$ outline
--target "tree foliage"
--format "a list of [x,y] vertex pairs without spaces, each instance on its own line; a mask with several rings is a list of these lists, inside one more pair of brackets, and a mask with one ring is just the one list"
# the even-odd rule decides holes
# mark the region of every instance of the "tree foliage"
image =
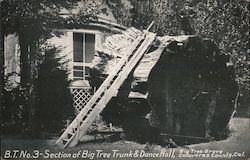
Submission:
[[222,54],[226,54],[231,56],[231,61],[235,67],[237,77],[236,79],[241,89],[250,89],[249,82],[250,71],[248,70],[249,64],[249,60],[246,56],[250,54],[248,36],[249,38],[249,2],[245,0],[238,1],[228,0],[229,1],[223,0],[185,0],[187,1],[179,0],[150,0],[144,1],[126,0],[122,1],[116,0],[109,0],[108,3],[118,21],[128,26],[132,26],[143,29],[146,29],[149,24],[153,21],[155,21],[152,31],[156,32],[159,35],[166,35],[195,34],[203,38],[208,38],[214,40],[220,48]]
[[202,37],[213,39],[218,45],[222,53],[231,56],[231,60],[235,67],[237,77],[236,79],[242,89],[244,88],[249,90],[250,88],[249,81],[250,77],[249,64],[249,60],[246,56],[250,54],[248,36],[249,38],[249,18],[248,20],[249,12],[249,2],[245,1],[216,1],[209,5],[205,5],[200,2],[196,8],[197,12],[197,18],[195,18],[196,29],[196,33]]
[[[34,100],[36,107],[36,111],[34,116],[36,123],[36,132],[39,132],[38,136],[42,132],[57,132],[61,130],[64,126],[66,120],[70,118],[74,113],[73,103],[70,91],[68,87],[70,82],[68,79],[67,69],[64,64],[62,58],[57,56],[59,50],[54,47],[46,47],[44,51],[44,55],[41,60],[41,64],[38,67],[38,76],[34,84],[34,88],[36,91],[36,96]],[[25,90],[19,86],[10,91],[5,91],[4,98],[5,99],[4,103],[2,121],[3,119],[2,128],[4,134],[23,133],[31,132],[29,124],[29,110],[26,110],[25,108],[28,102],[29,96]]]
[[22,106],[23,112],[28,114],[23,114],[23,119],[28,123],[27,128],[29,128],[33,135],[36,135],[38,131],[37,129],[38,119],[36,116],[38,111],[38,102],[36,99],[38,98],[37,87],[35,85],[35,81],[38,77],[38,64],[41,62],[39,57],[43,56],[40,48],[45,42],[49,38],[54,35],[52,24],[56,21],[60,20],[59,14],[60,8],[70,8],[76,5],[77,0],[55,0],[51,1],[47,0],[2,0],[1,3],[1,27],[2,25],[1,36],[16,32],[19,38],[20,52],[20,67],[21,71],[20,75],[21,79],[20,87],[25,93],[27,99],[24,105]]
[[25,118],[27,113],[28,112],[25,112],[24,108],[28,96],[24,90],[19,86],[13,89],[14,90],[8,91],[4,90],[4,98],[3,96],[4,101],[1,103],[3,103],[3,107],[1,109],[1,125],[2,133],[5,134],[18,133],[20,134],[24,132],[27,127],[27,119]]
[[65,123],[61,123],[74,115],[74,109],[72,105],[73,103],[70,91],[68,87],[70,82],[68,78],[67,68],[63,67],[65,63],[60,63],[63,59],[57,55],[60,50],[54,47],[47,47],[45,51],[43,62],[39,66],[38,73],[38,77],[35,84],[37,89],[38,96],[37,97],[38,106],[37,117],[39,121],[43,131],[57,131],[61,129]]
[[74,6],[76,4],[77,0],[64,0],[66,1],[58,0],[52,0],[54,1],[46,0],[5,0],[2,2],[1,9],[2,14],[1,21],[2,25],[4,34],[23,31],[29,31],[26,29],[30,29],[34,27],[40,27],[35,29],[37,30],[31,30],[34,32],[26,32],[29,33],[36,34],[39,29],[43,30],[48,30],[50,28],[46,27],[46,29],[45,28],[46,22],[53,20],[58,17],[60,9],[65,8],[70,8]]

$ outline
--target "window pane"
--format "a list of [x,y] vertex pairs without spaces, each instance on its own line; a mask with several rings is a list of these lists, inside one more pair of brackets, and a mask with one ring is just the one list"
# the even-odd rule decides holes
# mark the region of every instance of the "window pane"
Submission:
[[73,69],[76,70],[83,70],[83,66],[73,66]]
[[92,62],[93,58],[94,58],[95,48],[95,35],[93,34],[85,34],[85,62],[88,63]]
[[83,62],[83,34],[81,33],[73,33],[73,56],[74,62]]
[[73,73],[74,75],[72,76],[77,77],[83,77],[83,72],[81,71],[74,71]]

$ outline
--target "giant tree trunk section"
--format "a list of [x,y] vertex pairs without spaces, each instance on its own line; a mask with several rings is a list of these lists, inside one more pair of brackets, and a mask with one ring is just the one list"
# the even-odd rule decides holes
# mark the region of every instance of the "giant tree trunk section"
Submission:
[[227,67],[227,63],[229,60],[227,56],[220,54],[215,44],[210,41],[201,39],[197,37],[190,37],[188,40],[181,43],[173,41],[168,45],[149,75],[148,86],[149,95],[148,100],[152,107],[151,122],[154,126],[161,128],[164,132],[190,136],[205,137],[212,136],[216,138],[220,138],[219,135],[226,127],[233,112],[234,106],[234,102],[237,92],[237,85],[234,79],[234,71],[232,67]]
[[[145,133],[158,130],[165,133],[170,134],[199,137],[214,137],[219,139],[223,130],[227,128],[228,123],[234,110],[234,101],[238,90],[237,85],[234,79],[234,70],[232,66],[228,66],[229,57],[220,53],[216,45],[211,41],[193,36],[180,36],[172,37],[167,36],[163,37],[157,37],[149,52],[145,54],[140,62],[120,89],[120,91],[104,111],[104,117],[108,117],[109,121],[118,121],[124,126],[125,132],[138,134],[142,137],[152,138]],[[99,51],[94,60],[94,66],[91,71],[91,85],[98,87],[111,71],[114,64],[123,55],[112,55],[116,52],[109,52],[107,48]],[[131,125],[132,118],[135,125]],[[141,133],[136,133],[136,127],[139,132]],[[146,118],[147,113],[151,113]]]

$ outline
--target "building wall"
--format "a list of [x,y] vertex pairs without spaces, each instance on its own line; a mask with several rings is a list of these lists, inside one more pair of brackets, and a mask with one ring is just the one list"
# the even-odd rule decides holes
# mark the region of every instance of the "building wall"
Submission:
[[[73,71],[74,62],[73,61],[73,34],[76,33],[82,33],[91,34],[95,35],[95,43],[94,45],[96,50],[105,40],[105,36],[106,37],[112,33],[106,31],[102,31],[97,29],[65,29],[63,30],[58,30],[63,33],[60,37],[55,36],[53,37],[48,40],[48,43],[57,47],[61,49],[61,51],[58,56],[63,57],[62,61],[67,63],[67,68],[69,72],[69,76],[68,76],[70,80],[74,80]],[[17,34],[11,34],[7,36],[6,36],[4,41],[5,55],[5,76],[8,77],[7,81],[6,88],[10,89],[16,87],[20,82],[20,52],[19,39]],[[89,82],[85,79],[82,81],[75,81],[71,84],[74,86],[89,86]],[[86,63],[83,65],[87,66],[91,66],[91,63]],[[94,54],[97,52],[93,53]]]
[[[95,49],[104,42],[105,38],[109,33],[106,33],[99,30],[91,29],[73,29],[69,30],[65,29],[66,30],[60,30],[63,34],[63,35],[58,37],[54,37],[48,40],[49,44],[54,45],[57,47],[58,47],[62,50],[61,51],[59,54],[59,56],[66,57],[62,60],[65,61],[67,61],[67,66],[69,73],[69,79],[75,81],[71,84],[74,86],[89,86],[89,84],[87,78],[85,78],[82,80],[76,80],[74,75],[73,74],[75,70],[74,71],[74,66],[84,65],[86,70],[86,67],[90,67],[91,66],[91,62],[89,60],[88,63],[82,63],[74,62],[73,53],[74,47],[73,34],[76,33],[89,34],[93,34],[95,37],[95,42],[94,47]],[[93,58],[95,53],[96,55],[96,50],[93,54]],[[87,71],[88,70],[84,71],[87,72]]]
[[4,37],[4,48],[5,66],[5,76],[7,79],[7,84],[5,85],[6,89],[9,89],[14,87],[18,85],[19,82],[20,84],[20,75],[19,77],[20,71],[20,52],[19,39],[16,33],[12,34],[8,34],[10,35]]

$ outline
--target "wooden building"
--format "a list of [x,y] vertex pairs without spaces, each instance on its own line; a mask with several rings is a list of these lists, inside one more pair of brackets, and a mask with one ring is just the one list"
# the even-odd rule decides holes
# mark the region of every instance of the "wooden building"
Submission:
[[[69,73],[68,79],[73,81],[72,82],[70,87],[72,91],[74,99],[74,105],[78,111],[84,105],[91,96],[93,92],[94,88],[89,85],[89,68],[96,52],[97,48],[104,42],[106,37],[112,34],[121,32],[127,27],[117,24],[115,19],[107,5],[101,1],[100,2],[105,11],[98,14],[95,20],[80,26],[76,25],[78,27],[71,27],[75,25],[73,23],[70,28],[66,27],[55,28],[57,31],[62,33],[61,36],[55,36],[49,39],[48,38],[48,43],[62,49],[58,56],[63,56],[65,61],[67,61],[67,65]],[[5,47],[5,75],[8,76],[7,82],[8,82],[7,88],[10,89],[16,87],[20,81],[20,66],[19,68],[20,51],[18,35],[15,33],[6,36],[4,41]],[[81,12],[85,2],[80,1],[76,7],[71,10],[62,9],[60,12],[60,16],[66,19],[70,17],[78,15]]]

